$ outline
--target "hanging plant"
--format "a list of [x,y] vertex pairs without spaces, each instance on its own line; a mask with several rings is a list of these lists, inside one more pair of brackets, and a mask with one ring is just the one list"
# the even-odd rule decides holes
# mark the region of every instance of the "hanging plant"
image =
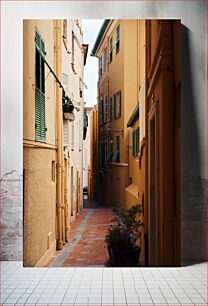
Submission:
[[63,109],[63,113],[70,113],[74,110],[74,106],[71,99],[67,96],[63,96],[62,101]]

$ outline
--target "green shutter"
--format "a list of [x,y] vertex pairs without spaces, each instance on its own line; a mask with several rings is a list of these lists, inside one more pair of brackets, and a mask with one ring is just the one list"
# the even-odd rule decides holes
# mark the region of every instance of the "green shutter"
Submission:
[[110,98],[110,122],[112,122],[113,116],[113,108],[112,110],[113,107],[112,102],[112,98]]
[[36,140],[45,141],[46,139],[46,135],[45,116],[45,95],[37,88],[36,87],[35,100],[35,136]]
[[41,39],[40,35],[36,30],[35,35],[35,42],[38,47],[41,48]]
[[104,50],[104,71],[106,71],[106,67],[107,57],[107,46]]
[[113,38],[111,36],[110,41],[110,54],[113,50]]
[[119,91],[118,94],[118,117],[122,116],[121,115],[121,91]]
[[139,128],[137,128],[137,153],[139,153],[140,140],[139,137]]
[[116,152],[115,161],[118,162],[120,161],[120,136],[116,136]]
[[114,120],[116,117],[116,94],[114,94]]
[[120,25],[118,25],[116,29],[116,43],[119,42],[120,38]]
[[136,132],[134,129],[132,136],[133,134],[132,138],[133,136],[133,151],[132,151],[134,158],[136,155]]
[[45,71],[44,62],[42,58],[45,54],[45,48],[44,43],[41,38],[40,34],[36,31],[35,34],[36,51],[38,59],[35,64],[36,66],[36,77],[38,76],[39,81],[36,80],[35,101],[35,139],[38,141],[45,141],[46,139],[46,129],[45,108]]
[[100,75],[102,75],[102,55],[100,58],[100,64],[99,68],[100,72]]

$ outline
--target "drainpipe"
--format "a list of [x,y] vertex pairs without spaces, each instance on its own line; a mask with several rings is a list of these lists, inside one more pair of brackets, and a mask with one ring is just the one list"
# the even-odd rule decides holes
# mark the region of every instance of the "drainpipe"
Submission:
[[[64,154],[63,149],[62,150],[62,175],[61,192],[61,196],[62,208],[61,206],[62,214],[62,236],[63,244],[65,244],[66,237],[65,234],[65,228],[66,224],[65,219],[66,208],[64,196],[65,190],[64,191],[65,177],[64,179],[66,168],[65,170],[65,165]],[[61,116],[61,120],[62,125],[60,126],[62,127],[61,129],[63,132],[63,116]],[[62,148],[63,148],[63,138],[62,140]],[[62,134],[61,135],[62,137]]]
[[65,165],[65,173],[64,190],[64,195],[65,211],[65,241],[68,242],[69,232],[69,217],[68,208],[69,210],[68,205],[69,207],[68,202],[68,183],[67,185],[68,181],[67,182],[68,174],[68,159],[66,155],[67,155],[65,152],[65,159],[64,157]]
[[[57,139],[56,138],[57,148],[57,158],[56,177],[57,181],[56,190],[56,196],[57,228],[57,250],[61,250],[63,241],[62,238],[62,170],[63,166],[62,161],[63,150],[62,137],[62,89],[60,88],[58,83],[56,83],[56,125],[57,131],[56,135]],[[54,20],[55,34],[55,60],[56,74],[59,79],[61,78],[61,20]]]
[[150,52],[151,48],[150,41],[150,34],[149,32],[150,22],[149,20],[145,20],[145,194],[144,213],[144,217],[145,245],[145,266],[149,266],[149,240],[148,242],[149,226],[150,228],[148,214],[149,214],[148,207],[149,196],[148,191],[148,170],[149,172],[148,165],[148,137],[149,139],[148,130],[148,110],[149,112],[148,103],[148,98],[147,96],[149,85],[148,75],[150,62]]

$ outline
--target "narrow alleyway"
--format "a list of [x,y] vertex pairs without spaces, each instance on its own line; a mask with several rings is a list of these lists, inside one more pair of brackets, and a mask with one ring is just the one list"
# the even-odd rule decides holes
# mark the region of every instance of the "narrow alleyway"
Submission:
[[107,250],[105,246],[105,236],[108,228],[113,218],[113,213],[110,208],[102,207],[93,202],[85,202],[84,208],[75,221],[70,230],[70,234],[69,241],[65,246],[63,250],[56,252],[56,256],[51,259],[46,266],[53,267],[81,266],[104,266],[108,256]]

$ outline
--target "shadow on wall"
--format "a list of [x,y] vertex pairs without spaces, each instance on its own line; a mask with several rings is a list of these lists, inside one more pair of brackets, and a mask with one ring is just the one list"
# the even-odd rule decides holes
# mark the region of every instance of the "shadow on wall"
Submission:
[[[190,36],[190,32],[188,28],[182,25],[182,53],[181,57],[182,69],[182,94],[181,117],[182,128],[181,153],[181,171],[182,169],[181,200],[181,261],[182,265],[200,262],[207,260],[207,239],[206,235],[207,229],[207,206],[208,200],[207,198],[208,180],[204,179],[202,172],[206,165],[205,166],[204,152],[207,148],[204,147],[203,136],[201,131],[205,128],[203,105],[205,102],[205,95],[203,99],[197,98],[199,92],[203,93],[205,81],[197,79],[197,74],[193,69],[194,50],[191,47]],[[204,59],[198,53],[197,60],[199,61]],[[195,85],[197,81],[198,86]],[[204,95],[202,94],[199,97]]]

